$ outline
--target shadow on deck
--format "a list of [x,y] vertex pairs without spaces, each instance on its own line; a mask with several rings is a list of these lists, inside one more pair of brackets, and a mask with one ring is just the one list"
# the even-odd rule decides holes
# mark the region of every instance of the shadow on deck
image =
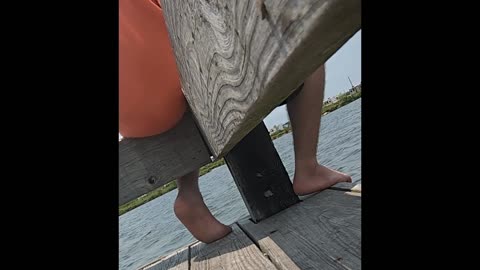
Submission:
[[211,244],[197,242],[183,248],[168,256],[151,263],[141,268],[150,270],[169,269],[278,269],[286,270],[297,269],[361,269],[361,259],[360,246],[361,240],[361,189],[354,186],[351,190],[347,187],[329,189],[308,197],[304,197],[303,201],[271,217],[256,224],[249,219],[240,221],[232,225],[233,232],[226,237]]

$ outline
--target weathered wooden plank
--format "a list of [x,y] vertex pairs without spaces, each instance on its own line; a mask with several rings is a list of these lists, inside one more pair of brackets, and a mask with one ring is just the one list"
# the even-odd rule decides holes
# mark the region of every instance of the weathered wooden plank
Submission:
[[289,209],[256,224],[248,220],[241,221],[240,225],[259,245],[262,250],[267,253],[278,269],[288,270],[297,269],[360,269],[361,259],[360,247],[361,233],[361,198],[347,195],[343,191],[325,190],[289,208]]
[[266,218],[281,211],[298,202],[300,198],[293,192],[293,187],[288,174],[272,142],[267,129],[263,122],[262,122],[239,142],[224,158],[243,199],[252,219],[256,222]]
[[356,192],[361,192],[361,184],[356,184],[344,182],[340,182],[342,183],[338,183],[331,187],[330,188],[330,189],[339,190],[349,191]]
[[157,261],[152,262],[138,269],[140,270],[167,270],[165,269],[174,270],[189,270],[189,246],[186,246],[167,256]]
[[345,194],[353,196],[361,197],[361,193],[359,192],[351,191],[349,192],[345,192]]
[[[341,182],[334,185],[328,188],[328,189],[332,190],[345,191],[345,194],[347,194],[355,196],[361,196],[361,184],[353,185],[355,184],[345,182]],[[304,200],[308,198],[316,195],[318,193],[315,193],[311,194],[299,196],[300,200]]]
[[183,91],[191,107],[213,155],[217,157],[224,155],[250,131],[261,122],[263,118],[293,91],[310,74],[331,56],[361,28],[361,0],[186,0],[182,1],[168,0],[160,0],[170,35],[170,39],[175,52],[177,66],[180,72]]
[[246,270],[250,269],[255,270],[259,269],[276,270],[275,266],[262,254],[258,248],[236,225],[232,225],[233,231],[226,237],[210,244],[199,243],[190,247],[191,258],[190,261],[191,267],[189,268],[193,270],[208,269],[225,269],[232,270],[239,269]]
[[358,184],[357,184],[351,189],[353,192],[357,192],[361,193],[361,183],[360,183]]
[[165,184],[174,179],[202,166],[211,162],[210,154],[193,119],[191,112],[187,112],[177,126],[163,134],[145,138],[125,139],[119,142],[119,206]]
[[350,192],[346,192],[346,194],[354,196],[358,196],[361,197],[361,184],[362,183],[358,184],[353,187],[352,187]]

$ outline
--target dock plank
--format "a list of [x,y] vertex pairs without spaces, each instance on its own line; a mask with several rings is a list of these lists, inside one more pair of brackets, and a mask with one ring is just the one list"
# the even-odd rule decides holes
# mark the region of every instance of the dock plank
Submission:
[[[328,189],[333,190],[344,191],[345,193],[346,194],[354,196],[360,196],[361,198],[361,183],[357,184],[349,183],[345,182],[341,182],[334,185],[328,188]],[[303,195],[299,196],[300,200],[305,200],[310,197],[314,196],[318,193],[312,193],[314,194]]]
[[248,220],[241,221],[240,225],[257,243],[263,251],[267,253],[275,265],[280,269],[288,270],[295,269],[360,269],[361,256],[360,251],[361,229],[361,197],[346,195],[344,191],[330,190],[325,190],[282,212],[256,224]]
[[190,247],[191,257],[190,261],[192,270],[215,269],[230,269],[228,270],[242,269],[246,270],[251,269],[269,269],[273,270],[277,269],[262,253],[259,249],[245,234],[236,224],[232,225],[233,231],[228,236],[213,243],[209,244],[202,243],[200,242]]
[[351,189],[353,192],[357,192],[361,193],[361,183],[360,183],[358,184],[357,184]]
[[171,254],[166,257],[160,259],[160,260],[152,262],[138,269],[140,270],[167,270],[165,269],[174,270],[189,270],[189,245],[182,248]]
[[361,193],[361,183],[356,184],[344,182],[342,182],[336,184],[329,188],[331,189],[342,190],[346,191],[359,192]]
[[119,142],[119,205],[122,205],[147,193],[183,175],[211,162],[210,155],[208,150],[195,123],[192,113],[187,111],[180,122],[173,129],[161,134],[144,138],[124,139]]

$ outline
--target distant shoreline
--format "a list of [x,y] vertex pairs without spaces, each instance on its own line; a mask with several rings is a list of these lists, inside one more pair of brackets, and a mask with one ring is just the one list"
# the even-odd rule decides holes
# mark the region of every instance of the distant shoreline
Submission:
[[[120,206],[119,209],[119,216],[127,212],[160,196],[169,192],[177,187],[176,181],[172,181],[158,188],[127,203]],[[220,166],[226,164],[223,158],[208,164],[200,168],[199,176],[201,176]]]
[[[146,194],[119,207],[119,215],[121,215],[160,196],[169,192],[177,187],[175,180],[168,183]],[[351,89],[349,92],[338,95],[335,102],[324,103],[322,110],[322,116],[325,115],[354,101],[361,97],[361,84]],[[201,176],[220,166],[226,164],[223,158],[208,164],[200,168],[200,171],[199,175]],[[283,129],[278,129],[270,133],[272,140],[274,140],[286,134],[291,132],[291,127],[289,122],[284,125]]]

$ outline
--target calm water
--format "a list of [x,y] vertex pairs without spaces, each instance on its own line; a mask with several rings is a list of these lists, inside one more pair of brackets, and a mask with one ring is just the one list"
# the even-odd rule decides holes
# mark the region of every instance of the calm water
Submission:
[[[173,203],[178,191],[174,190],[119,217],[119,258],[119,268],[123,270],[136,269],[154,260],[194,241],[193,237],[174,216],[173,209]],[[324,165],[351,175],[354,183],[361,182],[361,98],[323,117],[320,134],[318,149],[318,160]],[[226,165],[213,170],[200,178],[200,188],[206,204],[215,216],[223,223],[230,224],[240,219],[248,217],[248,212],[230,174]],[[294,158],[292,137],[290,133],[275,140],[274,144],[291,178],[293,178],[294,170]]]

